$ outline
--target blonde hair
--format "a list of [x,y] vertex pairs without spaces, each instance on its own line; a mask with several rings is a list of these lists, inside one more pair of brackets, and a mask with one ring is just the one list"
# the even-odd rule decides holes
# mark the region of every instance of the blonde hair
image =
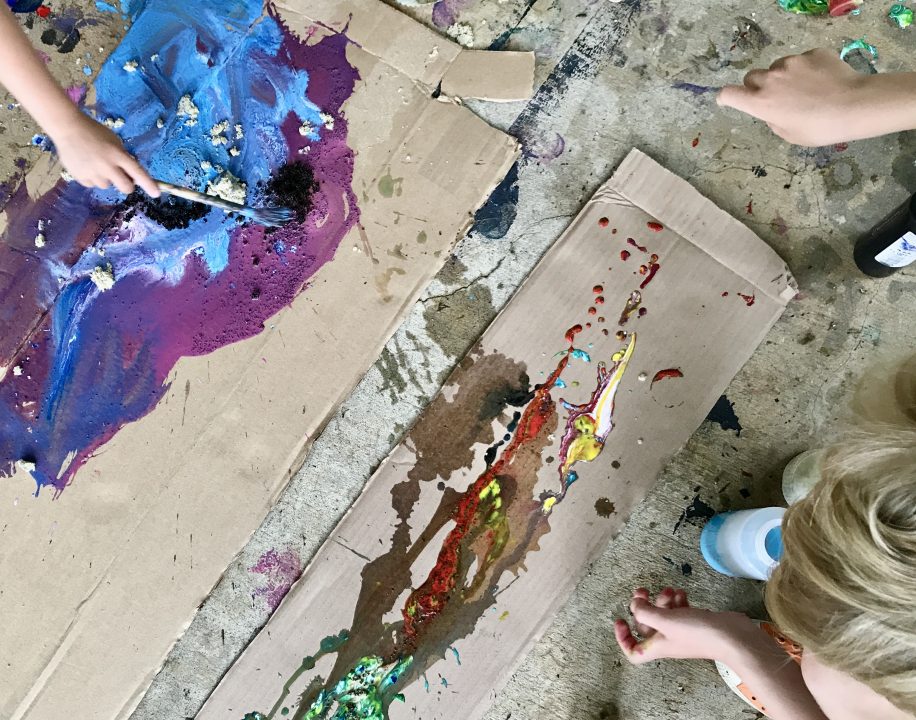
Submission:
[[766,604],[772,618],[783,632],[815,655],[822,663],[862,681],[904,711],[916,714],[916,428],[888,424],[857,432],[829,449],[822,470],[822,477],[811,493],[788,510],[783,523],[784,555],[766,588]]

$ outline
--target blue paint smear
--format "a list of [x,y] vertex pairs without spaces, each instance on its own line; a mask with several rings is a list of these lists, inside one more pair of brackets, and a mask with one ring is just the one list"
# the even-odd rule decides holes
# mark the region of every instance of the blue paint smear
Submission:
[[582,360],[585,362],[590,362],[591,360],[590,355],[586,351],[579,349],[573,349],[570,353],[574,358]]
[[687,82],[682,82],[672,85],[673,89],[683,90],[691,93],[695,95],[700,95],[712,92],[716,92],[721,88],[720,87],[699,85]]
[[96,0],[95,5],[100,12],[117,13],[121,12],[117,7],[101,0]]
[[[101,69],[95,83],[97,117],[126,119],[120,132],[127,148],[158,178],[202,190],[218,174],[201,168],[202,159],[223,167],[252,187],[288,161],[288,147],[279,127],[293,115],[320,127],[319,109],[307,99],[308,73],[276,61],[283,35],[276,21],[264,14],[262,0],[202,0],[188,4],[167,0],[130,0],[121,6],[136,19],[128,34]],[[129,236],[106,238],[104,259],[91,248],[70,268],[62,266],[54,270],[61,292],[51,314],[52,338],[56,349],[41,402],[42,420],[34,423],[18,415],[3,420],[0,456],[27,459],[40,453],[60,459],[111,433],[111,429],[144,417],[164,389],[146,369],[154,365],[156,343],[166,340],[149,334],[133,348],[132,362],[94,364],[92,358],[122,355],[117,333],[80,334],[81,322],[91,306],[94,327],[117,326],[119,309],[112,303],[98,304],[99,290],[88,278],[94,267],[110,263],[119,285],[176,284],[196,266],[185,260],[192,254],[202,258],[211,277],[228,267],[230,236],[238,227],[234,219],[216,209],[183,230],[152,229],[139,243]],[[181,97],[188,93],[199,110],[198,124],[191,126],[175,112]],[[229,155],[235,123],[241,123],[258,141],[241,143],[238,157]],[[210,141],[210,127],[224,120],[230,120],[229,145],[215,146]],[[94,203],[117,204],[124,197],[112,189],[87,191]],[[55,482],[37,470],[34,474],[39,488]],[[137,72],[124,72],[124,63],[139,60]],[[162,63],[145,62],[154,53],[161,54]],[[81,412],[59,412],[65,405]]]
[[560,388],[566,388],[567,386],[566,382],[561,379],[563,378],[557,378],[554,383],[554,386]]
[[519,165],[517,161],[510,169],[503,180],[494,190],[486,202],[476,213],[472,230],[489,239],[501,239],[506,235],[515,221],[518,211],[519,189],[518,181],[519,175]]

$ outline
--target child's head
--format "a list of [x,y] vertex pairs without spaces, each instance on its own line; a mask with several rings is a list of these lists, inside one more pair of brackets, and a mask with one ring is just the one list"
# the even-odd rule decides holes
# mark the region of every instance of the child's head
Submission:
[[777,626],[815,657],[811,672],[827,677],[831,668],[862,682],[905,712],[916,715],[916,430],[888,426],[854,436],[828,453],[821,480],[809,495],[789,509],[783,524],[784,556],[766,588],[766,605]]

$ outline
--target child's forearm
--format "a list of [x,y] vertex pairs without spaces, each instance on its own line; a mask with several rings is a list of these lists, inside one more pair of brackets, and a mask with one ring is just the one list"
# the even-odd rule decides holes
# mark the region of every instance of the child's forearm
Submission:
[[5,2],[0,2],[0,82],[41,125],[46,132],[53,137],[74,122],[74,117],[79,111],[51,75],[35,51]]
[[743,638],[741,644],[734,646],[723,660],[741,679],[746,686],[752,689],[756,697],[765,707],[767,716],[775,720],[828,720],[821,710],[805,684],[799,665],[788,656],[783,649],[762,630],[758,630],[754,636]]
[[[858,99],[860,106],[854,114],[859,116],[847,119],[860,127],[862,137],[868,137],[916,129],[916,73],[912,72],[893,73],[869,75],[863,79],[861,93]],[[840,117],[837,122],[843,123],[848,120]]]

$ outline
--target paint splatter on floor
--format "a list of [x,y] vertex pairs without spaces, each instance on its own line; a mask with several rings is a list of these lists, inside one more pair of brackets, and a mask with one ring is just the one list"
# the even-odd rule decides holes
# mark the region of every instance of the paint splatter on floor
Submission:
[[298,553],[290,549],[279,551],[272,549],[262,554],[257,563],[249,568],[249,572],[264,575],[264,584],[256,588],[253,593],[254,598],[261,598],[271,613],[276,610],[280,603],[302,572],[302,565]]
[[680,517],[674,527],[673,532],[677,532],[681,525],[686,522],[695,525],[701,525],[717,513],[714,509],[700,499],[698,493],[683,510]]
[[718,424],[724,430],[732,430],[736,431],[736,435],[740,436],[742,429],[739,419],[735,412],[733,403],[723,394],[717,401],[708,414],[706,420],[710,422]]

